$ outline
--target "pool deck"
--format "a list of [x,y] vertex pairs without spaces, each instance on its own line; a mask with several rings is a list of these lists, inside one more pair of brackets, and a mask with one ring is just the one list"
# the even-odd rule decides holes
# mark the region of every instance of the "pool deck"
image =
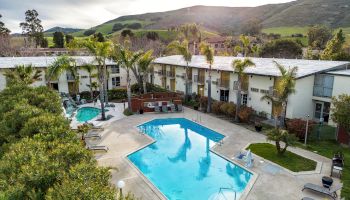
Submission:
[[[266,142],[265,136],[229,122],[206,114],[200,113],[191,109],[186,108],[183,113],[156,114],[150,113],[125,117],[119,117],[104,124],[105,129],[102,133],[103,136],[101,140],[91,141],[97,144],[105,145],[109,147],[108,153],[96,153],[96,158],[100,166],[112,167],[112,178],[111,182],[116,185],[119,180],[123,180],[127,183],[123,192],[130,191],[136,196],[145,200],[166,199],[137,169],[126,157],[129,154],[154,142],[152,138],[140,133],[136,127],[138,125],[157,118],[187,118],[216,131],[226,136],[223,144],[214,146],[212,150],[221,156],[230,159],[232,162],[237,163],[233,158],[238,153],[251,143]],[[297,148],[289,148],[288,150],[318,162],[316,171],[304,173],[293,173],[281,167],[254,155],[254,166],[250,169],[255,175],[253,179],[250,183],[252,187],[247,186],[247,189],[240,199],[258,200],[277,200],[284,199],[299,200],[303,197],[311,197],[315,199],[326,199],[328,197],[308,191],[301,191],[304,184],[307,183],[321,184],[321,177],[330,175],[331,160],[312,152]],[[339,184],[339,179],[333,178],[335,182],[334,185]],[[118,111],[122,105],[116,103]]]

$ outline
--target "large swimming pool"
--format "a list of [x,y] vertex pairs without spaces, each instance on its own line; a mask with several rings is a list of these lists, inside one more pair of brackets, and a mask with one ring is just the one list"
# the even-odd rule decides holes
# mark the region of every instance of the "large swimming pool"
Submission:
[[213,200],[228,199],[239,199],[242,193],[252,176],[251,173],[227,160],[210,151],[210,148],[217,142],[221,140],[224,136],[216,132],[184,118],[177,118],[175,119],[157,119],[141,125],[138,128],[143,132],[156,140],[156,142],[144,148],[129,155],[128,158],[143,174],[147,178],[170,200],[204,200],[209,199]]

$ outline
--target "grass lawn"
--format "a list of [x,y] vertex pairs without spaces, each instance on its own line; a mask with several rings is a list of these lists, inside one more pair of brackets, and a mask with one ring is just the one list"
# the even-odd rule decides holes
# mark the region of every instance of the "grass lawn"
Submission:
[[252,144],[246,149],[251,149],[252,152],[257,155],[275,163],[288,169],[294,172],[306,171],[310,171],[315,170],[317,163],[314,161],[303,157],[293,153],[287,150],[283,156],[277,154],[277,151],[275,146],[271,144],[267,143],[254,143],[256,144]]

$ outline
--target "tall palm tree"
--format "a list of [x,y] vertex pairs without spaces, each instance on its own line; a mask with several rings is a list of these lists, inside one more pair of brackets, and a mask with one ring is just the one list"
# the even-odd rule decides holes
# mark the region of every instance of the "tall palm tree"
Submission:
[[298,67],[293,67],[288,69],[288,70],[283,66],[276,62],[275,63],[281,74],[281,76],[277,79],[273,94],[269,94],[262,97],[261,99],[271,101],[273,106],[275,106],[275,113],[273,113],[275,116],[275,127],[277,127],[277,119],[279,115],[281,118],[279,125],[281,127],[285,127],[285,119],[286,111],[289,95],[295,93],[296,74],[298,69]]
[[90,94],[92,100],[93,98],[93,89],[92,84],[93,86],[92,78],[96,77],[96,74],[94,74],[94,70],[96,69],[96,66],[91,64],[84,64],[86,65],[82,65],[81,68],[82,69],[86,71],[89,75],[89,83],[88,87],[90,88]]
[[[200,29],[198,25],[194,23],[188,23],[190,24],[185,24],[179,27],[180,35],[180,39],[183,39],[189,41],[193,40],[193,46],[194,50],[193,53],[195,53],[196,41],[201,42],[201,33]],[[189,46],[188,47],[189,49]]]
[[181,55],[185,61],[186,63],[185,83],[185,97],[187,98],[189,94],[188,93],[189,91],[188,75],[187,73],[189,68],[189,62],[191,62],[192,58],[192,54],[188,46],[188,41],[186,40],[182,41],[184,42],[175,41],[171,42],[167,47],[169,50],[173,50],[177,52],[176,53]]
[[212,47],[210,47],[210,45],[206,43],[202,43],[201,42],[200,47],[201,54],[205,56],[206,60],[209,65],[209,69],[208,84],[208,99],[207,112],[210,113],[211,111],[211,71],[212,65],[214,61],[214,51]]
[[106,119],[105,112],[105,102],[107,93],[105,92],[106,88],[106,60],[110,57],[111,53],[111,43],[109,42],[99,42],[93,39],[89,39],[82,42],[82,43],[78,44],[79,46],[84,47],[89,50],[89,51],[94,57],[95,62],[97,67],[97,72],[98,76],[99,86],[100,96],[99,94],[101,105],[101,120],[105,120]]
[[41,76],[41,70],[39,70],[35,69],[33,65],[16,65],[14,69],[8,70],[6,71],[4,75],[6,78],[8,82],[7,86],[8,85],[19,84],[29,85],[32,84],[37,81],[38,81]]
[[130,112],[131,110],[131,86],[130,71],[137,63],[139,59],[142,55],[144,53],[140,52],[134,52],[125,47],[124,47],[120,45],[115,45],[114,50],[114,52],[112,56],[112,59],[119,64],[120,64],[121,67],[125,68],[127,75],[127,88],[128,104],[128,108]]
[[50,84],[53,79],[58,79],[61,74],[65,71],[71,66],[72,66],[75,61],[74,59],[66,55],[61,55],[63,56],[60,56],[47,68],[46,73],[46,78],[48,86],[51,87],[51,84]]
[[234,60],[232,64],[233,69],[234,67],[235,74],[236,72],[238,76],[237,85],[237,99],[236,106],[235,121],[237,121],[238,123],[239,119],[238,116],[241,104],[241,98],[242,82],[245,75],[244,71],[247,67],[256,65],[255,64],[251,59],[247,58],[246,57],[243,61],[239,59]]
[[148,51],[142,55],[138,62],[139,70],[142,74],[143,80],[143,89],[145,95],[147,92],[147,78],[152,68],[151,65],[150,65],[155,58],[152,56],[153,52],[153,50],[150,50]]

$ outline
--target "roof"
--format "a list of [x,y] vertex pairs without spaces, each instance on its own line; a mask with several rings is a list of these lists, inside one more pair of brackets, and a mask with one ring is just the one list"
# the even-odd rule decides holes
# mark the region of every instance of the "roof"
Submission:
[[[253,74],[267,76],[280,76],[280,73],[274,62],[275,61],[283,66],[287,67],[291,67],[298,66],[297,78],[301,78],[307,76],[317,73],[323,72],[327,72],[336,69],[344,69],[348,64],[350,67],[350,62],[336,61],[325,61],[313,60],[291,59],[260,58],[249,58],[255,63],[255,67],[250,67],[246,68],[245,73],[249,74]],[[240,57],[224,56],[215,56],[213,66],[212,64],[212,69],[217,70],[229,71],[233,71],[232,64],[233,60],[237,59],[241,60],[245,58]],[[172,56],[162,57],[155,59],[154,63],[161,64],[175,65],[182,66],[186,66],[186,62],[184,60],[181,55],[174,55]],[[203,68],[207,69],[209,66],[205,59],[205,57],[200,55],[194,55],[191,62],[189,62],[189,67],[199,68]]]
[[[42,56],[40,57],[0,57],[0,69],[14,68],[17,65],[27,65],[31,64],[36,67],[47,67],[55,61],[58,57],[59,56],[55,56],[49,57]],[[94,57],[92,56],[72,56],[70,57],[76,60],[77,67],[88,63],[93,64],[94,62]],[[112,65],[116,63],[110,60],[107,60],[106,65]]]
[[341,70],[328,72],[328,74],[338,75],[345,76],[350,76],[350,69],[345,69],[347,70]]
[[226,41],[228,39],[225,37],[211,37],[213,38],[209,38],[205,40],[206,42],[211,43],[222,43]]

